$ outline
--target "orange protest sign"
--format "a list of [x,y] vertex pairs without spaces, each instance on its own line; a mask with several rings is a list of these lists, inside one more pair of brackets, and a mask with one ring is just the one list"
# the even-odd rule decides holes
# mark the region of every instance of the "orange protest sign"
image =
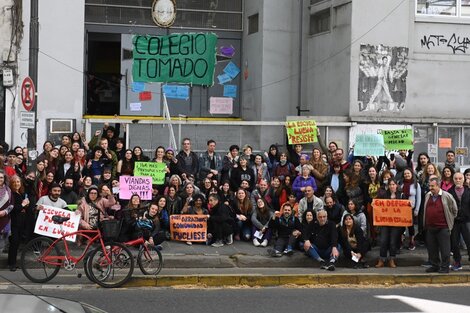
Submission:
[[170,226],[171,238],[172,240],[181,241],[204,242],[207,240],[207,216],[195,215],[170,215]]
[[374,199],[372,203],[373,209],[373,226],[391,226],[404,227],[413,225],[412,208],[409,200],[383,199]]

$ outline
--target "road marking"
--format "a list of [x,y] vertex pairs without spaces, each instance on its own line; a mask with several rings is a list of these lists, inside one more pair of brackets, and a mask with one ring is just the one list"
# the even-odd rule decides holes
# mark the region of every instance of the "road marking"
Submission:
[[398,300],[425,313],[466,313],[470,312],[470,306],[468,306],[438,301],[423,299],[410,297],[395,295],[378,295],[374,297],[381,299]]

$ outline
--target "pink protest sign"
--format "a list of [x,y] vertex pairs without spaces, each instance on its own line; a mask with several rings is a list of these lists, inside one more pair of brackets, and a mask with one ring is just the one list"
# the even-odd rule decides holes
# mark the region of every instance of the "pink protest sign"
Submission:
[[129,200],[134,193],[140,196],[141,200],[152,200],[152,177],[142,177],[124,176],[120,176],[119,183],[119,198],[125,200]]
[[210,114],[232,114],[233,112],[233,98],[229,97],[210,97],[210,108],[209,110]]

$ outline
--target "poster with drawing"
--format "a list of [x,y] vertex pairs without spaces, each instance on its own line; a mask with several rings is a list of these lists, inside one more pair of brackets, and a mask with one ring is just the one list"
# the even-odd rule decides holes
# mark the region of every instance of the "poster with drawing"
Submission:
[[389,47],[381,45],[361,45],[359,59],[358,100],[359,112],[400,112],[404,110],[407,89],[406,88],[406,83],[408,59],[408,48],[402,47]]

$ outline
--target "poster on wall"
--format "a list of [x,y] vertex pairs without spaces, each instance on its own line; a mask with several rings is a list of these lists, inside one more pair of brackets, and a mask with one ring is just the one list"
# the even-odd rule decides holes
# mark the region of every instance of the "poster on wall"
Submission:
[[400,112],[404,110],[407,90],[406,83],[408,60],[408,48],[402,47],[390,47],[382,45],[369,45],[363,44],[360,46],[359,65],[358,90],[358,104],[360,112],[375,112],[379,113],[386,112]]

